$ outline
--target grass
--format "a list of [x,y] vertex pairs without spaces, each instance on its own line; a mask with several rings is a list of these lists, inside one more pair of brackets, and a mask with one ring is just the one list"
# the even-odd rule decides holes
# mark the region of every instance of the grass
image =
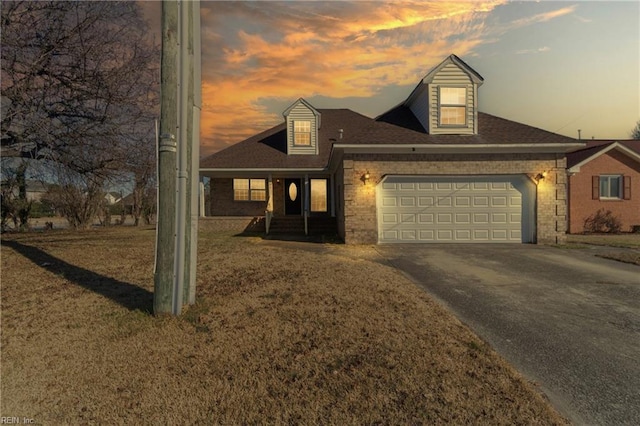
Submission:
[[538,392],[471,331],[380,258],[372,247],[350,247],[338,245],[278,245],[255,237],[239,238],[200,229],[197,303],[178,318],[150,316],[153,286],[154,231],[150,229],[117,228],[76,233],[63,231],[2,236],[2,372],[0,416],[25,416],[41,424],[119,424],[135,419],[151,424],[281,424],[285,423],[320,424],[566,424]]
[[588,248],[594,248],[598,250],[596,256],[632,264],[640,265],[640,234],[634,233],[629,233],[625,234],[567,234],[567,244],[562,247],[567,248],[575,248],[579,249]]
[[567,241],[568,243],[597,245],[615,247],[626,248],[640,249],[640,233],[628,233],[626,234],[567,234]]

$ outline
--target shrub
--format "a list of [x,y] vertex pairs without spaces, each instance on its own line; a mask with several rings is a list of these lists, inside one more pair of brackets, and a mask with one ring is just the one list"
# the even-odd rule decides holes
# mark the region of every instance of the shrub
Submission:
[[584,232],[589,233],[619,233],[622,227],[622,223],[618,217],[614,216],[610,210],[599,209],[598,211],[587,218],[584,223]]

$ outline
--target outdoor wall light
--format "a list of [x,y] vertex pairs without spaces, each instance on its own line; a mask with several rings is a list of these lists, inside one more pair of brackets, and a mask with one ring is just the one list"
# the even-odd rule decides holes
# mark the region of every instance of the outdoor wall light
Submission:
[[538,173],[535,177],[536,182],[540,182],[542,180],[546,178],[547,174],[547,172],[545,171],[541,173]]
[[370,175],[368,171],[366,173],[362,175],[361,180],[362,180],[365,185],[369,179],[370,181]]

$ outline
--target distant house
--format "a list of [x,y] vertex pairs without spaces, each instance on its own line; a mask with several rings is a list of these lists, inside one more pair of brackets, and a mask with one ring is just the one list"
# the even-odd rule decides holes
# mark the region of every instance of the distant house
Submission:
[[405,101],[373,120],[349,109],[319,109],[300,98],[283,112],[283,123],[201,160],[200,174],[210,178],[210,214],[224,219],[233,218],[246,226],[264,221],[264,232],[271,232],[273,224],[291,217],[307,233],[320,222],[333,221],[340,237],[348,244],[395,243],[483,243],[492,242],[525,243],[558,243],[566,239],[566,152],[584,147],[583,142],[478,111],[479,89],[484,79],[456,55],[451,55],[424,75]]
[[122,198],[122,197],[121,193],[115,192],[107,192],[105,195],[105,200],[108,206],[109,205],[113,205],[119,202]]
[[[39,202],[47,191],[48,185],[38,180],[27,179],[25,183],[26,191],[26,199],[29,201]],[[12,189],[13,196],[18,197],[19,193],[19,189],[15,185]],[[6,181],[2,181],[2,187],[5,188],[9,185]]]
[[610,211],[613,216],[618,218],[622,224],[622,231],[630,231],[632,226],[640,225],[640,140],[623,140],[619,141],[605,140],[592,140],[587,142],[586,148],[567,154],[569,219],[569,233],[581,233],[585,231],[585,221],[602,209],[603,212]]

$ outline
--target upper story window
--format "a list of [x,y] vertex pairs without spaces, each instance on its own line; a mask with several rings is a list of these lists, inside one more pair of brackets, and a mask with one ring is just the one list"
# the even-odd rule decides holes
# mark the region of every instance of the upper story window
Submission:
[[618,175],[603,175],[599,177],[599,198],[622,199],[622,176]]
[[294,120],[294,145],[311,146],[311,122],[304,120]]
[[460,87],[440,87],[439,106],[439,111],[440,125],[447,126],[465,126],[466,124],[467,97],[466,88]]
[[234,201],[266,201],[266,185],[264,179],[241,179],[235,178],[233,181]]

